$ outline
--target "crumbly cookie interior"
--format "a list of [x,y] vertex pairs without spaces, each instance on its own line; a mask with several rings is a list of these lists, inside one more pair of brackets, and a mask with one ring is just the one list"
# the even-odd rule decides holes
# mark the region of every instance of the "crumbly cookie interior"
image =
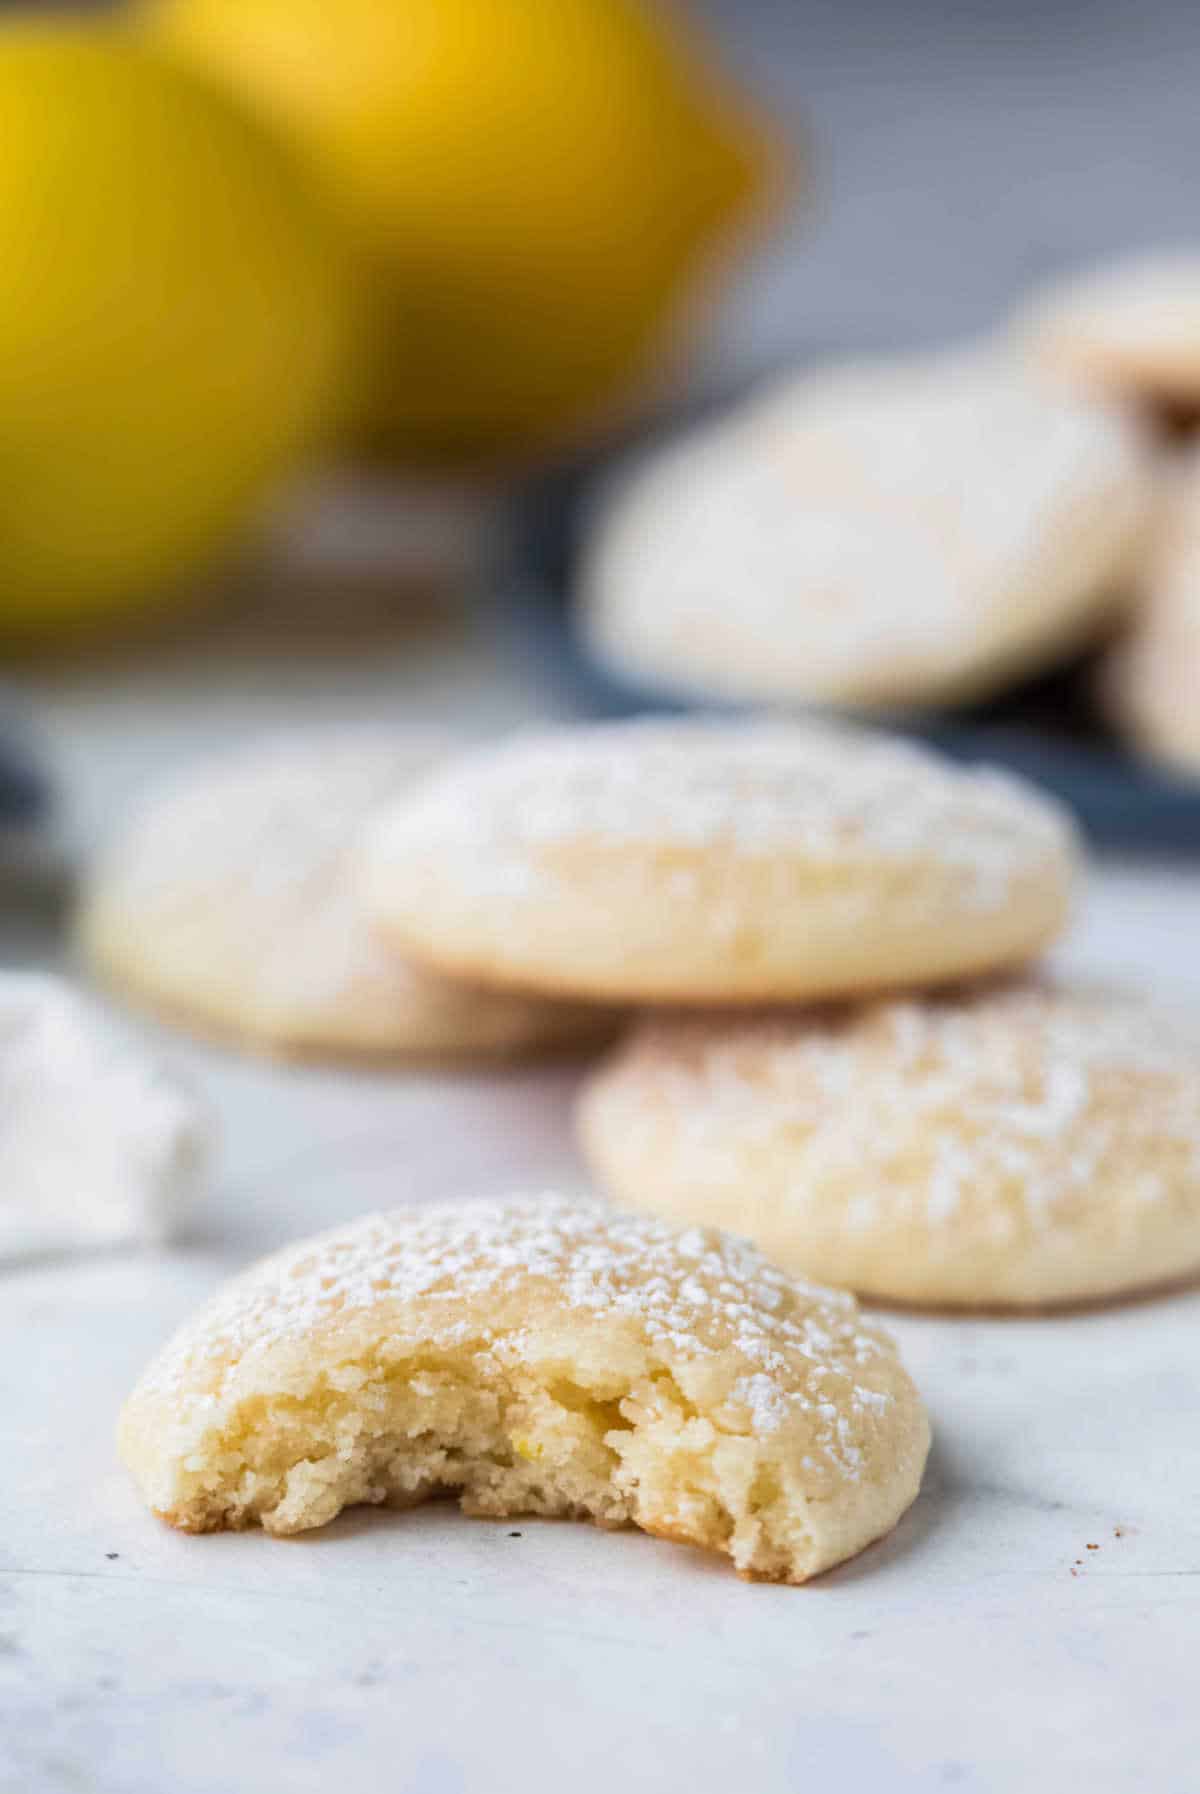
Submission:
[[297,1533],[324,1524],[353,1503],[406,1507],[439,1495],[456,1496],[464,1513],[480,1516],[544,1515],[586,1519],[611,1528],[633,1523],[645,1530],[728,1553],[743,1574],[800,1581],[813,1572],[814,1539],[785,1492],[786,1475],[759,1439],[721,1431],[689,1402],[668,1370],[652,1366],[620,1387],[518,1369],[481,1377],[477,1342],[461,1351],[418,1357],[399,1365],[359,1360],[338,1365],[305,1399],[283,1394],[246,1402],[211,1449],[183,1467],[170,1520],[189,1531],[260,1525],[273,1534]]

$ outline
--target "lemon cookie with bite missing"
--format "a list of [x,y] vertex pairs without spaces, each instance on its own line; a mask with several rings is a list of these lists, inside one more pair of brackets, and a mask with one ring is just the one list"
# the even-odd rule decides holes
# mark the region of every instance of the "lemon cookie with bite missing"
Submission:
[[618,1001],[700,1003],[778,1002],[943,980],[1025,961],[1057,933],[1067,912],[1076,862],[1075,834],[1064,812],[1030,787],[997,772],[959,769],[920,747],[835,724],[693,720],[620,723],[554,731],[476,750],[388,809],[369,830],[362,861],[365,904],[385,937],[433,969],[516,990]]
[[743,1574],[800,1583],[889,1531],[916,1495],[930,1439],[924,1408],[887,1335],[860,1315],[852,1297],[808,1285],[771,1266],[744,1240],[547,1195],[377,1214],[281,1252],[236,1279],[166,1346],[129,1399],[120,1422],[120,1450],[152,1509],[189,1532],[258,1525],[277,1535],[318,1527],[355,1502],[405,1506],[447,1492],[477,1515],[556,1514],[641,1529],[726,1554]]
[[1140,1001],[1093,988],[1025,980],[915,999],[789,1015],[648,1021],[597,1074],[583,1096],[579,1119],[585,1152],[599,1180],[617,1199],[676,1219],[738,1227],[781,1265],[879,1299],[940,1307],[1025,1307],[1093,1300],[1136,1291],[1200,1271],[1200,1037]]

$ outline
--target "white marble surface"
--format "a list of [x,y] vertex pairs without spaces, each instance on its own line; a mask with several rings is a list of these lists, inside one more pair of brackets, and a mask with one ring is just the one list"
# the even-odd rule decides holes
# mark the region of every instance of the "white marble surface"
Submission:
[[[266,1066],[149,1029],[221,1113],[225,1141],[212,1202],[193,1240],[164,1255],[29,1266],[0,1286],[0,1791],[4,1794],[326,1794],[483,1794],[665,1790],[781,1794],[819,1781],[842,1794],[960,1789],[973,1794],[1057,1794],[1077,1781],[1092,1794],[1194,1794],[1200,1569],[1200,1292],[1056,1319],[985,1321],[897,1317],[894,1323],[935,1418],[936,1446],[920,1501],[889,1540],[804,1590],[752,1586],[683,1547],[565,1524],[469,1522],[445,1504],[407,1515],[352,1515],[303,1540],[177,1537],[145,1514],[113,1455],[113,1422],[120,1400],[159,1339],[232,1267],[282,1239],[380,1204],[580,1176],[570,1143],[571,1069],[470,1077],[334,1072]],[[237,687],[110,670],[104,681],[34,679],[29,686],[88,823],[113,807],[136,767],[295,709],[295,682],[260,689],[243,667]],[[1200,873],[1103,868],[1067,958],[1200,1007]],[[324,709],[362,712],[405,696],[413,708],[504,724],[540,702],[514,671],[487,670],[465,642],[430,664],[402,656],[321,680]],[[37,922],[0,935],[5,960],[53,958],[53,937]]]

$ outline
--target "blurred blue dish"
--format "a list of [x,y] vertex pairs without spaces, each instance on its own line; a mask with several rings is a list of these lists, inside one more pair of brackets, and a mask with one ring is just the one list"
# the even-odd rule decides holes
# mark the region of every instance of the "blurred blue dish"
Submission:
[[37,756],[25,725],[16,709],[0,699],[0,830],[21,833],[35,829],[48,818],[52,800],[51,782]]

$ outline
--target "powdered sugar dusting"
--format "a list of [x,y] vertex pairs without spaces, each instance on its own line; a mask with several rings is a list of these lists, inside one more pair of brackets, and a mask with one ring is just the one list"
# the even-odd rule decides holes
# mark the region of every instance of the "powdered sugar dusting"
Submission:
[[819,870],[869,863],[908,868],[937,864],[958,876],[965,899],[991,910],[1007,904],[1016,880],[1063,873],[1072,858],[1074,834],[1065,812],[1018,781],[991,770],[961,770],[912,744],[846,726],[813,722],[648,721],[552,731],[472,754],[429,780],[414,798],[386,817],[375,838],[381,861],[398,866],[424,851],[455,854],[480,892],[516,898],[540,890],[555,850],[580,844],[694,854],[712,851],[748,860],[787,856]]
[[[371,1215],[349,1227],[290,1248],[236,1280],[171,1343],[148,1374],[143,1386],[185,1394],[206,1364],[223,1371],[270,1355],[280,1344],[307,1340],[330,1320],[387,1306],[392,1322],[431,1340],[520,1350],[521,1328],[507,1299],[552,1300],[554,1313],[623,1317],[669,1368],[730,1353],[740,1368],[729,1400],[745,1409],[753,1432],[770,1433],[799,1411],[813,1419],[832,1458],[847,1475],[856,1469],[858,1449],[843,1425],[846,1412],[868,1421],[892,1401],[877,1373],[894,1362],[892,1342],[862,1318],[852,1297],[805,1283],[774,1267],[748,1242],[705,1228],[678,1229],[653,1218],[617,1213],[600,1204],[546,1195]],[[395,1322],[395,1303],[404,1309],[403,1323]]]
[[1021,1217],[1033,1227],[1051,1227],[1093,1201],[1097,1183],[1150,1204],[1187,1190],[1200,1220],[1200,1043],[1146,1004],[1107,992],[1030,980],[917,1001],[881,1001],[858,1009],[707,1023],[702,1020],[648,1023],[606,1078],[622,1084],[637,1111],[646,1102],[667,1109],[687,1163],[720,1165],[769,1141],[787,1140],[798,1212],[823,1191],[837,1189],[845,1200],[847,1229],[867,1229],[915,1202],[913,1217],[935,1232],[993,1204],[995,1230],[1011,1235]]

